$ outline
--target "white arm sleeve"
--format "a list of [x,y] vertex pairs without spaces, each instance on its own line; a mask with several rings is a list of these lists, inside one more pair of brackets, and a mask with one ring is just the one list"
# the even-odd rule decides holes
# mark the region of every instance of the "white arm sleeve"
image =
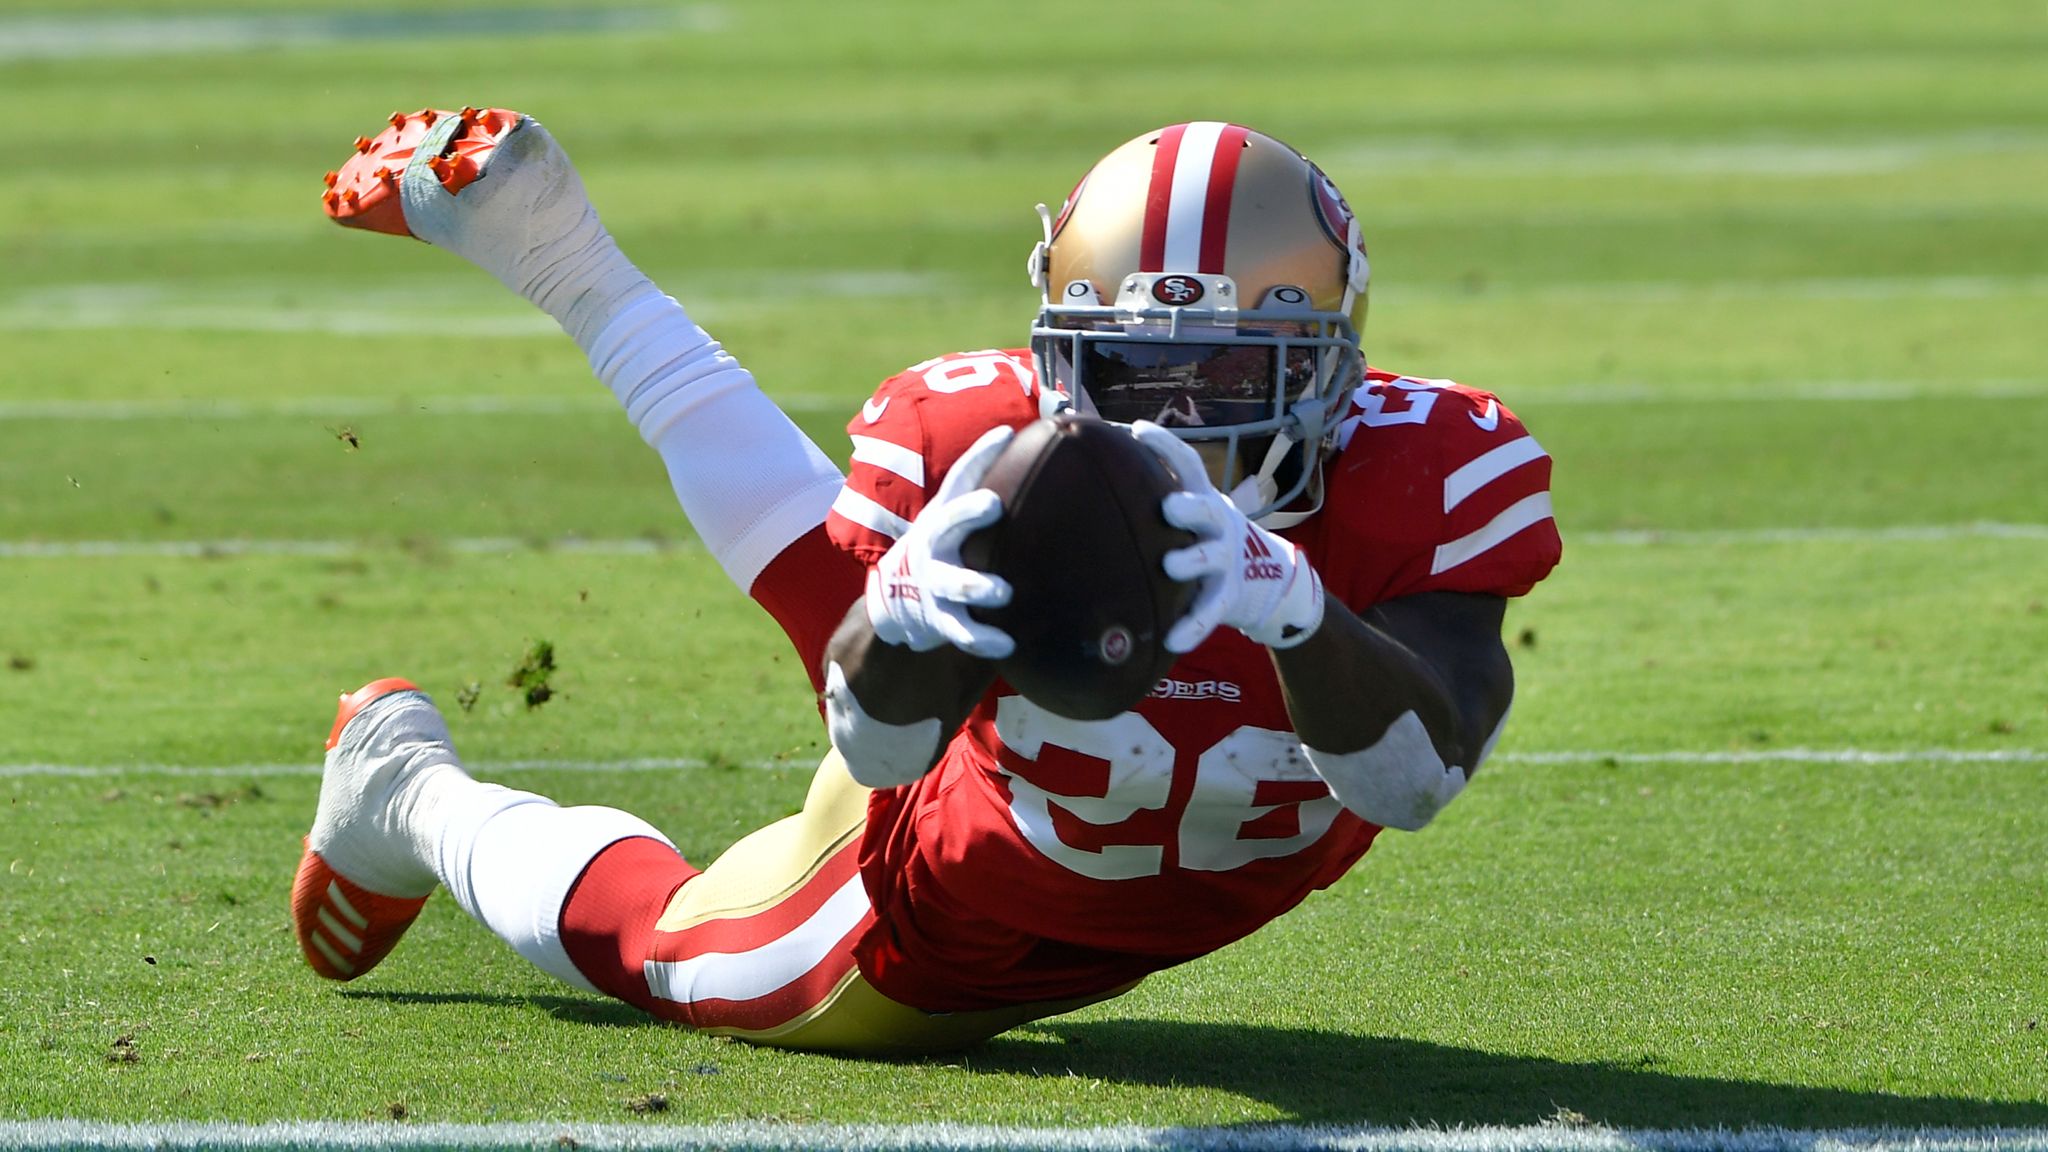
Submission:
[[760,390],[750,372],[691,319],[679,303],[651,287],[617,309],[584,349],[595,372],[620,400],[645,441],[661,455],[683,511],[730,578],[745,591],[768,563],[792,542],[822,524],[844,478],[832,461]]
[[931,767],[941,739],[939,719],[929,718],[906,725],[889,724],[869,717],[855,697],[838,662],[832,661],[827,665],[824,695],[826,718],[832,746],[838,751],[856,782],[871,788],[885,788],[910,783],[923,776]]
[[[1417,713],[1408,710],[1396,719],[1378,742],[1351,753],[1327,753],[1303,746],[1309,761],[1345,808],[1374,824],[1409,831],[1419,830],[1464,789],[1470,774],[1466,768],[1444,764]],[[1505,725],[1505,716],[1475,758],[1473,768],[1489,754]]]

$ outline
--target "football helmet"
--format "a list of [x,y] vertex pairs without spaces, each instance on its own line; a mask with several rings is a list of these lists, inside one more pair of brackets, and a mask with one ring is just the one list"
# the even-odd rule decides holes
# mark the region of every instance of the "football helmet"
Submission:
[[1203,450],[1215,482],[1247,514],[1269,528],[1287,527],[1313,513],[1322,500],[1321,465],[1345,404],[1363,376],[1360,334],[1366,312],[1369,264],[1356,219],[1334,184],[1299,152],[1269,136],[1235,124],[1193,121],[1146,133],[1111,151],[1082,178],[1056,215],[1039,205],[1045,235],[1032,252],[1027,270],[1043,301],[1030,341],[1041,384],[1067,393],[1082,410],[1119,423],[1150,419]]

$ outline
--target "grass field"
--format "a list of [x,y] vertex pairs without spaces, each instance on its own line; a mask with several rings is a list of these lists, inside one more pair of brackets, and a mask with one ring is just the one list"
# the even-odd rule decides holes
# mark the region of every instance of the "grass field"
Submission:
[[[1059,1128],[1329,1124],[2048,1128],[2048,77],[2048,21],[2037,2],[1446,3],[1245,5],[719,3],[622,10],[444,2],[431,21],[270,2],[0,8],[0,86],[11,129],[0,177],[0,940],[0,1121],[377,1121],[976,1123]],[[1147,126],[1207,116],[1258,124],[1321,160],[1360,211],[1374,259],[1371,359],[1498,390],[1553,453],[1565,564],[1508,618],[1521,688],[1508,738],[1470,793],[1421,835],[1388,835],[1354,874],[1254,937],[1079,1015],[1034,1024],[953,1059],[881,1064],[762,1051],[694,1036],[548,982],[439,897],[390,962],[348,987],[322,985],[299,961],[284,907],[335,691],[402,672],[448,703],[479,684],[454,733],[479,772],[562,798],[640,812],[697,859],[796,806],[823,740],[807,688],[777,632],[694,545],[655,460],[553,325],[476,271],[422,245],[345,233],[319,216],[319,176],[392,109],[470,103],[527,109],[565,141],[624,248],[722,337],[827,449],[875,380],[938,351],[1020,343],[1035,301],[1020,272],[1039,200],[1056,202],[1095,156]],[[502,681],[534,640],[556,645],[560,696],[529,712]]]

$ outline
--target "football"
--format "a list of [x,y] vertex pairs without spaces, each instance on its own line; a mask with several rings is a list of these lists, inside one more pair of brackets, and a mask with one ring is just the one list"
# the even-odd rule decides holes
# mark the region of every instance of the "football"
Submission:
[[997,664],[998,674],[1027,699],[1061,716],[1084,720],[1106,719],[1127,710],[1148,695],[1175,660],[1164,644],[1165,635],[1191,603],[1196,587],[1167,577],[1160,562],[1166,552],[1193,543],[1192,535],[1167,523],[1160,510],[1162,499],[1180,486],[1171,470],[1118,424],[1065,413],[1021,428],[995,461],[982,484],[1002,497],[1004,516],[964,541],[961,556],[971,567],[1000,576],[1013,586],[1011,603],[997,609],[973,609],[974,616],[1009,633],[1017,643],[1013,655]]

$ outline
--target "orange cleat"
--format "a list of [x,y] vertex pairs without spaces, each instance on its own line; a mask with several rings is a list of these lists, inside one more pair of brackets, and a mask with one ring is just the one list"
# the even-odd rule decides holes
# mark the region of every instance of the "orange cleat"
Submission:
[[292,893],[292,912],[298,940],[308,964],[320,977],[344,982],[368,971],[387,956],[424,907],[428,897],[400,898],[369,892],[337,873],[309,846],[300,862]]
[[[435,178],[453,195],[478,178],[490,154],[522,120],[521,114],[512,110],[464,108],[460,113],[423,109],[415,114],[392,113],[387,126],[374,137],[357,137],[353,155],[327,179],[322,202],[327,215],[342,225],[410,237],[398,191],[403,179]],[[431,150],[421,158],[422,147]]]
[[316,836],[330,853],[344,839],[357,841],[350,847],[360,855],[366,824],[355,811],[333,811],[350,803],[380,805],[394,782],[389,772],[379,775],[370,754],[378,749],[358,736],[355,747],[336,753],[346,727],[369,705],[394,693],[418,691],[413,684],[401,678],[378,679],[340,698],[336,720],[325,744],[329,753],[322,790],[322,807],[308,836],[293,886],[291,908],[297,938],[308,964],[323,978],[347,981],[370,970],[389,953],[421,911],[432,889],[429,882],[426,894],[387,894],[374,891],[340,873],[314,845]]

